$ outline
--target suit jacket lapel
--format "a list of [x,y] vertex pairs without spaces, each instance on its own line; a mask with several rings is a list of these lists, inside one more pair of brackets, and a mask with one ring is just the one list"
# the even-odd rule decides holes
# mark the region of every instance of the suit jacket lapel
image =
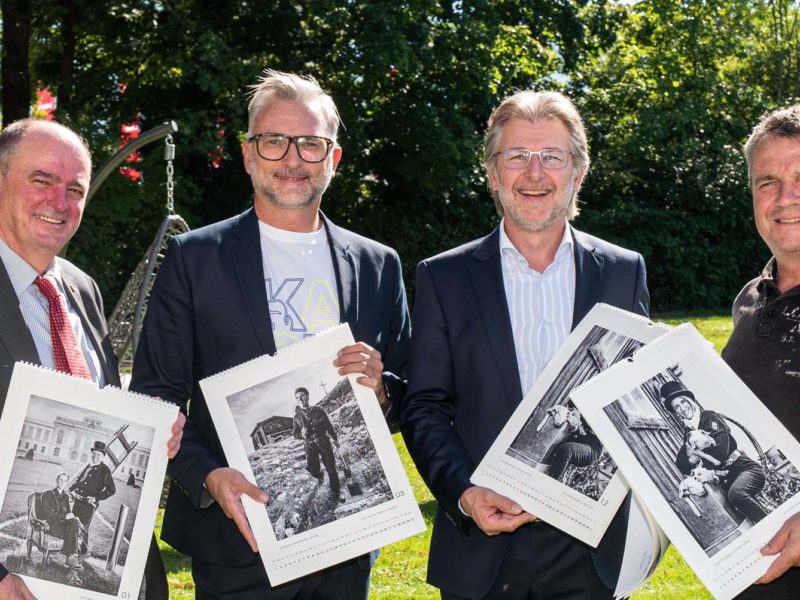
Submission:
[[574,251],[576,267],[576,287],[574,303],[572,328],[573,330],[589,311],[596,304],[601,286],[604,264],[604,258],[597,253],[594,247],[583,233],[571,228],[574,241]]
[[89,307],[85,304],[76,280],[62,267],[61,276],[64,286],[65,294],[70,304],[78,314],[84,330],[98,357],[107,383],[118,386],[119,376],[113,369],[113,365],[108,361],[102,346],[102,342],[104,335],[101,329],[103,316],[99,314],[98,307],[93,304]]
[[4,307],[4,313],[0,321],[0,341],[14,361],[24,361],[40,365],[38,354],[32,337],[29,331],[19,308],[19,301],[3,263],[0,260],[0,306]]
[[240,217],[239,222],[235,227],[232,245],[232,263],[237,275],[245,303],[246,309],[263,351],[268,354],[274,354],[276,350],[268,308],[269,304],[266,292],[258,223],[255,212],[252,208]]
[[320,214],[326,229],[336,279],[341,323],[348,322],[355,336],[358,319],[358,268],[356,259],[353,253],[349,251],[350,243],[343,237],[339,228],[331,223],[321,212]]
[[473,254],[476,261],[470,268],[470,276],[480,313],[480,322],[485,328],[492,354],[501,376],[501,382],[505,391],[506,402],[512,410],[518,405],[522,397],[522,393],[517,359],[501,268],[499,246],[499,231],[497,228],[493,233],[486,237]]

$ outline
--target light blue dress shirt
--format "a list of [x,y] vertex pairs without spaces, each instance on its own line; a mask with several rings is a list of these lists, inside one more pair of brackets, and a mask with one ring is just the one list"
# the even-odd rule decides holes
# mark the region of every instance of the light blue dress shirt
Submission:
[[530,267],[527,261],[509,239],[504,229],[505,219],[500,224],[499,242],[504,286],[512,329],[523,397],[532,386],[536,379],[570,333],[573,318],[576,283],[576,272],[574,256],[574,243],[569,226],[565,226],[564,234],[552,262],[541,273]]
[[[42,366],[55,369],[50,331],[48,300],[43,296],[34,282],[39,273],[7,245],[4,240],[0,239],[0,256],[7,271],[13,288],[19,300],[19,305],[26,324],[32,336]],[[78,314],[72,306],[64,292],[64,287],[57,261],[53,261],[44,274],[55,286],[65,303],[69,320],[93,378],[101,387],[105,385],[105,380],[97,353],[84,329],[83,325]]]

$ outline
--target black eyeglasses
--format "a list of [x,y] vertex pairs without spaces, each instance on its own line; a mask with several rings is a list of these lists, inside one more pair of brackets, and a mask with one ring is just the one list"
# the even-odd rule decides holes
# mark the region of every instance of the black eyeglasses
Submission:
[[277,161],[285,157],[291,145],[294,144],[301,159],[308,163],[318,163],[324,161],[329,155],[334,143],[331,139],[319,136],[293,136],[276,133],[259,133],[248,138],[247,142],[255,142],[258,155],[264,160]]

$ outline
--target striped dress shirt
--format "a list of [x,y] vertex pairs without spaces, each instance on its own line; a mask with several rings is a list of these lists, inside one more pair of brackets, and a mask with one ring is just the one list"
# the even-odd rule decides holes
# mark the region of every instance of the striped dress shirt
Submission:
[[565,231],[552,263],[541,273],[530,267],[524,257],[514,246],[505,232],[503,219],[500,228],[499,245],[504,286],[513,335],[521,386],[524,395],[531,387],[541,372],[571,332],[576,284],[576,273],[574,257],[574,244],[569,226],[565,226]]
[[[49,303],[39,290],[34,281],[39,274],[35,269],[9,247],[4,240],[0,239],[0,255],[14,290],[19,300],[19,305],[25,322],[32,336],[42,366],[55,369],[49,323]],[[79,316],[64,293],[64,287],[57,261],[54,260],[44,274],[54,283],[67,308],[67,314],[94,381],[102,387],[106,384],[98,355],[85,331]]]

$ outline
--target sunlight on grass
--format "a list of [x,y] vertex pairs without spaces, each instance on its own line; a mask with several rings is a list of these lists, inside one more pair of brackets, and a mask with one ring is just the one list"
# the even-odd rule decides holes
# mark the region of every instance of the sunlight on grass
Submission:
[[[435,501],[419,476],[399,434],[394,436],[397,448],[428,527],[427,532],[402,541],[382,549],[380,557],[372,573],[370,592],[370,600],[433,600],[439,598],[438,591],[425,583],[427,563],[427,553],[435,507]],[[649,600],[667,598],[671,600],[691,600],[712,598],[676,551],[671,547],[653,576],[643,588],[632,596],[632,600]],[[189,559],[160,541],[161,552],[167,569],[171,599],[188,600],[194,597],[194,590]],[[655,316],[654,320],[674,326],[689,320],[720,352],[730,335],[732,327],[729,315],[697,316],[669,315]],[[160,534],[162,512],[160,510],[156,530]]]
[[704,337],[713,343],[717,352],[721,352],[732,331],[732,320],[730,315],[722,315],[698,317],[667,315],[653,317],[655,321],[665,323],[671,326],[675,326],[688,321],[692,323]]

